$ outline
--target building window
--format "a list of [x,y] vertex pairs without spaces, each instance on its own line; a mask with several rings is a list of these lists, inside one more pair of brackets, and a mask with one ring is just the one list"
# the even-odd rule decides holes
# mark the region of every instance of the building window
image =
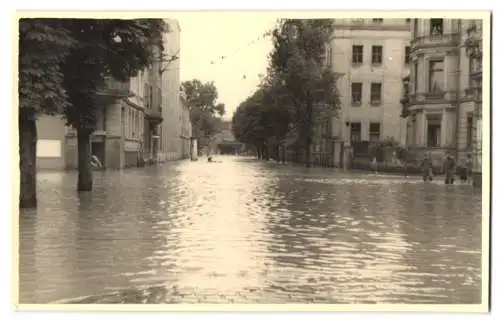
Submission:
[[132,116],[132,111],[129,107],[127,115],[127,137],[130,138],[132,137],[132,131],[133,133],[132,125],[133,121]]
[[153,106],[153,97],[154,91],[153,93],[153,88],[150,84],[149,89],[149,108],[152,108]]
[[149,104],[148,100],[149,96],[148,92],[149,88],[147,84],[144,84],[144,96],[143,96],[145,108],[148,109],[149,109]]
[[419,74],[418,76],[419,70],[419,65],[416,61],[414,65],[413,81],[414,93],[417,94],[418,92],[418,88]]
[[369,128],[369,140],[372,141],[376,141],[380,140],[380,123],[370,123]]
[[430,27],[431,37],[439,37],[443,35],[443,19],[438,19],[434,18],[430,20]]
[[138,121],[137,115],[137,111],[135,110],[133,110],[133,130],[134,128],[133,137],[134,139],[137,138],[138,132],[138,124],[137,119]]
[[383,59],[383,47],[381,46],[372,46],[372,64],[382,64]]
[[350,135],[351,142],[360,142],[361,140],[361,123],[351,123],[350,128],[351,132],[350,130],[351,137]]
[[405,64],[409,64],[410,62],[410,48],[409,46],[405,46],[405,55],[404,62]]
[[328,67],[331,67],[332,65],[333,51],[331,47],[328,47],[327,50],[327,56],[326,63]]
[[441,116],[428,116],[427,121],[427,146],[431,148],[434,147],[440,147],[441,145]]
[[374,23],[378,23],[379,24],[383,23],[383,19],[381,18],[376,18],[372,19],[373,24]]
[[361,105],[362,101],[362,83],[353,83],[351,84],[352,104],[353,106],[357,106]]
[[62,144],[61,140],[49,139],[38,139],[37,142],[36,153],[36,157],[43,158],[60,158],[62,155]]
[[352,46],[352,63],[355,64],[361,64],[363,61],[363,46],[361,45],[356,45]]
[[381,101],[382,91],[382,84],[380,83],[371,83],[370,94],[370,101],[371,105],[380,105]]
[[419,33],[419,19],[414,19],[413,28],[413,38],[416,39],[418,37]]
[[435,60],[429,60],[429,81],[428,88],[429,92],[433,93],[438,92],[444,92],[444,59],[437,59]]
[[472,114],[468,114],[467,119],[467,148],[471,148],[472,146],[473,127],[473,118]]

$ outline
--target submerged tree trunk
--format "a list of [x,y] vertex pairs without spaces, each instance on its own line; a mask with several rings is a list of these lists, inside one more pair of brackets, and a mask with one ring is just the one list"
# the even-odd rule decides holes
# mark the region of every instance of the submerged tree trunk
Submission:
[[307,168],[311,168],[312,166],[312,139],[309,134],[306,139],[305,154],[305,165]]
[[36,208],[37,204],[36,187],[36,156],[37,138],[36,119],[34,113],[19,113],[18,128],[19,132],[20,178],[19,208]]
[[307,118],[307,122],[305,126],[305,136],[306,134],[305,143],[306,147],[305,148],[305,166],[308,168],[312,167],[313,151],[314,127],[314,121],[312,115],[312,105],[313,104],[309,103],[308,108]]
[[78,128],[77,134],[78,148],[78,176],[77,191],[92,191],[92,170],[90,162],[91,161],[90,140],[90,136],[93,130],[85,128]]
[[270,154],[269,147],[268,143],[265,143],[263,146],[263,150],[264,160],[269,161],[270,159]]

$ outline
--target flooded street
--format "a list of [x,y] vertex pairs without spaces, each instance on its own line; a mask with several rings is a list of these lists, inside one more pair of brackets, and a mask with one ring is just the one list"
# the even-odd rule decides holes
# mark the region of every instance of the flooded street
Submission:
[[78,195],[76,191],[76,173],[42,173],[38,174],[39,206],[37,211],[23,211],[20,217],[20,303],[68,302],[77,303],[425,303],[441,304],[481,302],[481,193],[465,185],[444,186],[441,181],[423,184],[419,178],[406,179],[397,176],[345,172],[333,169],[307,169],[232,157],[216,157],[222,163],[180,161],[149,168],[94,173],[94,192]]

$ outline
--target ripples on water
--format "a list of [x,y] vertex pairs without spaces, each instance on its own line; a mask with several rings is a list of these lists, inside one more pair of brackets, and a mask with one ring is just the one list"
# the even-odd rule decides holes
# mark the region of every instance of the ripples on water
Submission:
[[39,174],[39,207],[37,211],[24,211],[20,216],[20,303],[68,302],[77,303],[301,303],[481,303],[481,195],[468,186],[444,186],[437,182],[424,184],[417,178],[406,180],[396,176],[349,173],[331,169],[305,169],[220,156],[222,163],[192,162],[176,162],[156,168],[135,169],[118,172],[94,173],[94,193],[78,195],[75,190],[76,174]]

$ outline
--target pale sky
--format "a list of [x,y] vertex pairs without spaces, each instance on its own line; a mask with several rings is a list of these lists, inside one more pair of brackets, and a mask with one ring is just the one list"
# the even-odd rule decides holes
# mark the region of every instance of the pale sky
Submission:
[[205,13],[190,13],[175,18],[179,21],[181,32],[181,48],[180,52],[181,76],[181,81],[197,78],[203,81],[214,81],[219,93],[218,102],[224,103],[226,107],[226,114],[223,118],[230,120],[239,103],[253,93],[260,81],[259,74],[265,74],[267,65],[267,57],[272,47],[271,37],[262,38],[262,34],[274,26],[277,18],[269,15],[261,15],[257,13],[239,13],[229,12],[221,13],[207,12]]

